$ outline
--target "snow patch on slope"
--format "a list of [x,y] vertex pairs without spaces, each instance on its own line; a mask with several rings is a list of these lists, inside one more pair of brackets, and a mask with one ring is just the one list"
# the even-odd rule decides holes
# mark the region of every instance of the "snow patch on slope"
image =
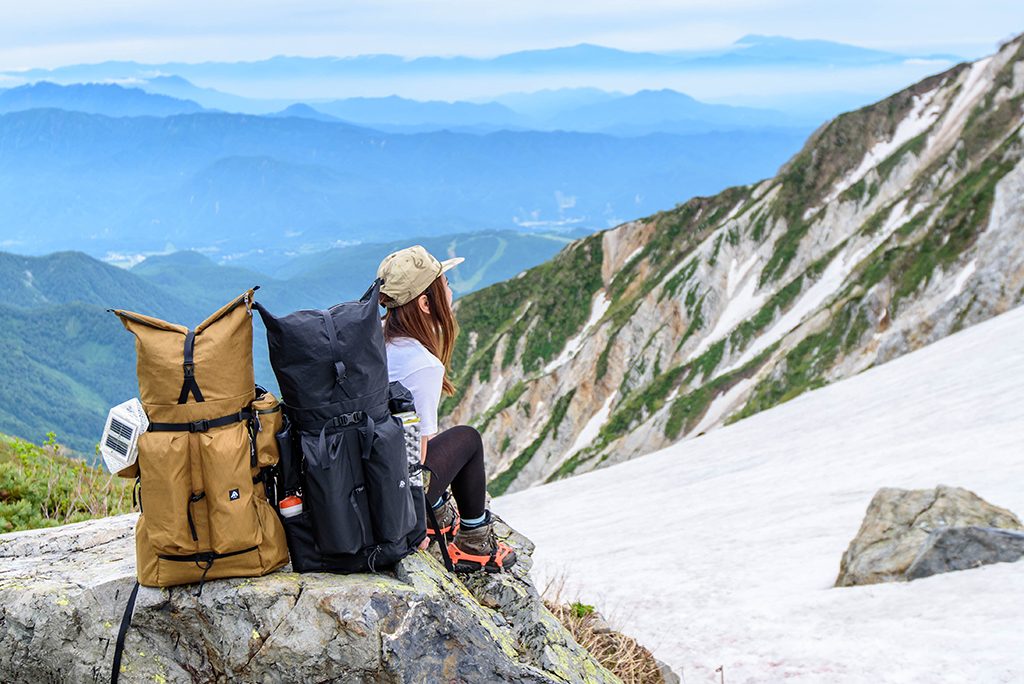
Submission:
[[[890,140],[878,142],[869,150],[857,168],[838,182],[826,199],[825,204],[833,202],[841,193],[861,180],[868,172],[890,156],[906,143],[929,129],[938,119],[943,110],[939,103],[932,104],[939,89],[937,88],[925,94],[915,96],[909,113],[899,124]],[[819,209],[811,207],[804,215],[805,221]]]
[[763,304],[767,296],[765,292],[757,293],[757,278],[752,275],[753,267],[759,260],[759,255],[755,253],[740,266],[733,257],[727,277],[726,294],[728,301],[712,329],[688,357],[687,361],[696,358],[740,323],[758,310]]
[[704,416],[690,434],[698,436],[712,428],[717,423],[724,418],[726,413],[735,403],[754,383],[754,378],[745,378],[729,389],[715,397],[707,409]]
[[579,334],[567,341],[559,356],[547,364],[544,369],[544,373],[550,373],[563,365],[576,355],[580,349],[586,337],[591,330],[607,311],[611,303],[605,291],[601,290],[596,296],[592,304],[590,316]]
[[600,429],[610,416],[612,404],[617,395],[617,391],[609,395],[599,410],[589,419],[580,432],[569,449],[560,460],[559,465],[569,459],[579,451],[587,446],[598,436]]
[[893,232],[913,218],[925,206],[916,204],[910,212],[906,211],[907,201],[904,199],[894,205],[884,225],[864,245],[853,251],[843,250],[829,264],[821,276],[767,331],[756,338],[740,357],[723,372],[727,372],[741,367],[753,359],[763,351],[782,338],[842,288],[843,284],[856,266],[891,236]]
[[943,300],[947,302],[953,299],[961,293],[964,285],[971,276],[975,272],[977,264],[976,259],[972,259],[957,275],[953,286]]
[[1024,631],[1024,566],[1020,563],[1000,564],[903,583],[832,589],[842,553],[857,531],[872,495],[881,487],[931,488],[940,483],[967,487],[994,504],[1024,514],[1024,459],[1019,458],[1024,426],[1024,306],[893,361],[701,437],[625,463],[495,499],[492,508],[537,544],[533,574],[540,585],[564,572],[583,601],[596,604],[690,681],[718,681],[713,670],[722,664],[731,682],[783,681],[826,682],[1016,681],[1024,667],[1020,638]]

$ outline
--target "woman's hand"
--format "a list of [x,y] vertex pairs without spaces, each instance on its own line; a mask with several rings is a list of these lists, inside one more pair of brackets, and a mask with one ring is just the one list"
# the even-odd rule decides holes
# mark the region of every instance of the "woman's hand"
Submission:
[[423,540],[418,547],[419,550],[424,551],[429,547],[431,539],[427,535]]

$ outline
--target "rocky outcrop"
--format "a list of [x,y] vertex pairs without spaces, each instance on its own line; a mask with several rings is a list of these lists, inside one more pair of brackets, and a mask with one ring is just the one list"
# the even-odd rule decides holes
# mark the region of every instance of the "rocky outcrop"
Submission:
[[494,491],[510,491],[636,457],[775,405],[804,392],[886,362],[1023,303],[1024,294],[1024,38],[1018,36],[990,57],[935,75],[876,104],[841,116],[823,125],[776,177],[707,197],[695,197],[676,207],[587,237],[517,279],[470,294],[456,302],[462,331],[452,363],[459,395],[447,403],[450,424],[473,423],[482,429]]
[[[992,505],[966,489],[941,485],[932,490],[880,489],[871,500],[861,527],[842,558],[836,587],[850,586],[911,579],[943,571],[972,567],[983,558],[1000,558],[1002,552],[990,547],[986,553],[976,533],[976,543],[968,551],[963,545],[968,543],[962,532],[948,533],[949,528],[998,528],[1006,530],[1021,530],[1021,522],[1008,510]],[[996,538],[987,533],[989,543]]]
[[917,556],[905,573],[906,579],[912,580],[946,572],[969,569],[993,563],[1019,561],[1024,555],[1024,532],[993,528],[971,526],[961,527],[940,528],[931,533]]
[[[497,532],[516,548],[520,561],[514,573],[452,577],[431,555],[420,552],[402,561],[394,572],[343,576],[279,571],[263,577],[210,581],[197,593],[195,585],[161,589],[141,587],[125,647],[120,682],[306,681],[371,682],[619,682],[579,645],[544,606],[528,577],[532,544],[505,526]],[[109,682],[113,648],[123,610],[134,583],[134,514],[61,527],[0,536],[0,682]]]

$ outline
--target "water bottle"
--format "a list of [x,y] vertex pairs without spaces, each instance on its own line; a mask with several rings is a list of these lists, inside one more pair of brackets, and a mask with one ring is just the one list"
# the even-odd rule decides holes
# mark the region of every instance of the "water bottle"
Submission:
[[281,516],[285,518],[289,518],[300,515],[303,509],[302,498],[294,494],[281,500],[278,505]]
[[423,473],[418,467],[421,463],[421,447],[420,420],[418,414],[412,411],[395,414],[395,417],[401,420],[404,430],[407,457],[410,470],[410,482],[412,486],[423,487]]

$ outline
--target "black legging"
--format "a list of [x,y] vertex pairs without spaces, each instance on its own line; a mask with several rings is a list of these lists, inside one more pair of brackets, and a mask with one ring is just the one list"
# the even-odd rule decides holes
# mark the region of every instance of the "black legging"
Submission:
[[484,515],[486,479],[481,435],[474,427],[459,425],[439,433],[428,441],[425,464],[431,470],[430,483],[427,493],[427,505],[433,505],[450,484],[460,513],[460,517],[471,519]]

